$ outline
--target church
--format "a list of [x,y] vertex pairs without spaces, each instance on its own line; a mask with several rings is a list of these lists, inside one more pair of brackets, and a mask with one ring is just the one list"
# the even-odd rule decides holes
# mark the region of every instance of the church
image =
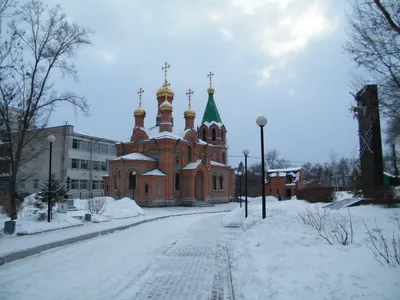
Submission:
[[156,206],[197,205],[229,202],[233,198],[234,188],[234,169],[228,165],[228,148],[226,136],[227,131],[222,121],[214,99],[214,89],[212,85],[212,71],[207,75],[210,80],[210,86],[207,91],[208,99],[200,126],[195,127],[196,112],[191,109],[191,97],[193,93],[190,89],[186,94],[188,98],[188,107],[184,114],[185,128],[175,128],[173,115],[174,93],[167,79],[167,72],[170,67],[167,63],[163,66],[164,76],[164,81],[161,87],[156,91],[157,107],[158,112],[154,126],[145,126],[146,113],[141,106],[143,90],[139,90],[139,106],[134,112],[135,123],[130,141],[116,143],[117,158],[109,162],[108,175],[103,176],[104,184],[104,194],[118,199],[125,197],[133,198],[141,206]]

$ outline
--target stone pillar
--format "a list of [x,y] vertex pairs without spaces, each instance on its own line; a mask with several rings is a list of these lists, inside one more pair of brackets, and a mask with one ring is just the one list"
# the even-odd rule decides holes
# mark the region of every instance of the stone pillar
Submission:
[[381,132],[379,113],[379,103],[378,98],[377,85],[366,85],[363,89],[358,92],[356,96],[357,106],[353,108],[357,116],[359,128],[360,157],[361,169],[361,177],[363,194],[365,198],[380,199],[383,197],[383,160]]

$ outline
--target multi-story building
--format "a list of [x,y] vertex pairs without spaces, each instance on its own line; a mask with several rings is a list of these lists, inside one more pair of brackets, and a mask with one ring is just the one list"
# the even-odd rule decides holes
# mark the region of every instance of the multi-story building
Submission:
[[25,163],[18,174],[19,180],[19,189],[21,193],[31,193],[37,191],[48,180],[49,172],[49,147],[46,139],[50,134],[54,135],[56,139],[52,146],[52,173],[65,184],[69,183],[70,193],[75,197],[80,197],[85,198],[102,195],[104,190],[103,180],[102,176],[107,173],[108,165],[108,161],[116,157],[115,147],[116,141],[75,132],[73,125],[65,125],[41,129],[39,135],[36,130],[28,131],[28,138],[36,133],[35,140],[39,140],[47,147],[37,156]]

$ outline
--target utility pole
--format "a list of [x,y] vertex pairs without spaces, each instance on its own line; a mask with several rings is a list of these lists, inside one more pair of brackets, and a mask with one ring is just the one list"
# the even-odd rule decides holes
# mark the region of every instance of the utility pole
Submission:
[[397,166],[396,148],[396,147],[394,143],[392,145],[392,155],[393,163],[394,173],[396,174],[394,174],[396,177],[396,181],[398,176],[399,176],[399,172]]

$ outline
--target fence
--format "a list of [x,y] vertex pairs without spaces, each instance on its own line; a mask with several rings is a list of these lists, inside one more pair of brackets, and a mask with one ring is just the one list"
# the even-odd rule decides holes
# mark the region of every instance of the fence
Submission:
[[102,191],[90,191],[92,192],[86,191],[79,191],[77,192],[68,192],[70,200],[71,199],[90,199],[96,197],[102,197],[104,196],[104,192]]
[[304,200],[312,203],[323,202],[330,202],[333,200],[332,197],[332,193],[335,191],[342,191],[346,189],[339,187],[340,188],[328,187],[308,187],[298,190],[296,193],[297,199]]

